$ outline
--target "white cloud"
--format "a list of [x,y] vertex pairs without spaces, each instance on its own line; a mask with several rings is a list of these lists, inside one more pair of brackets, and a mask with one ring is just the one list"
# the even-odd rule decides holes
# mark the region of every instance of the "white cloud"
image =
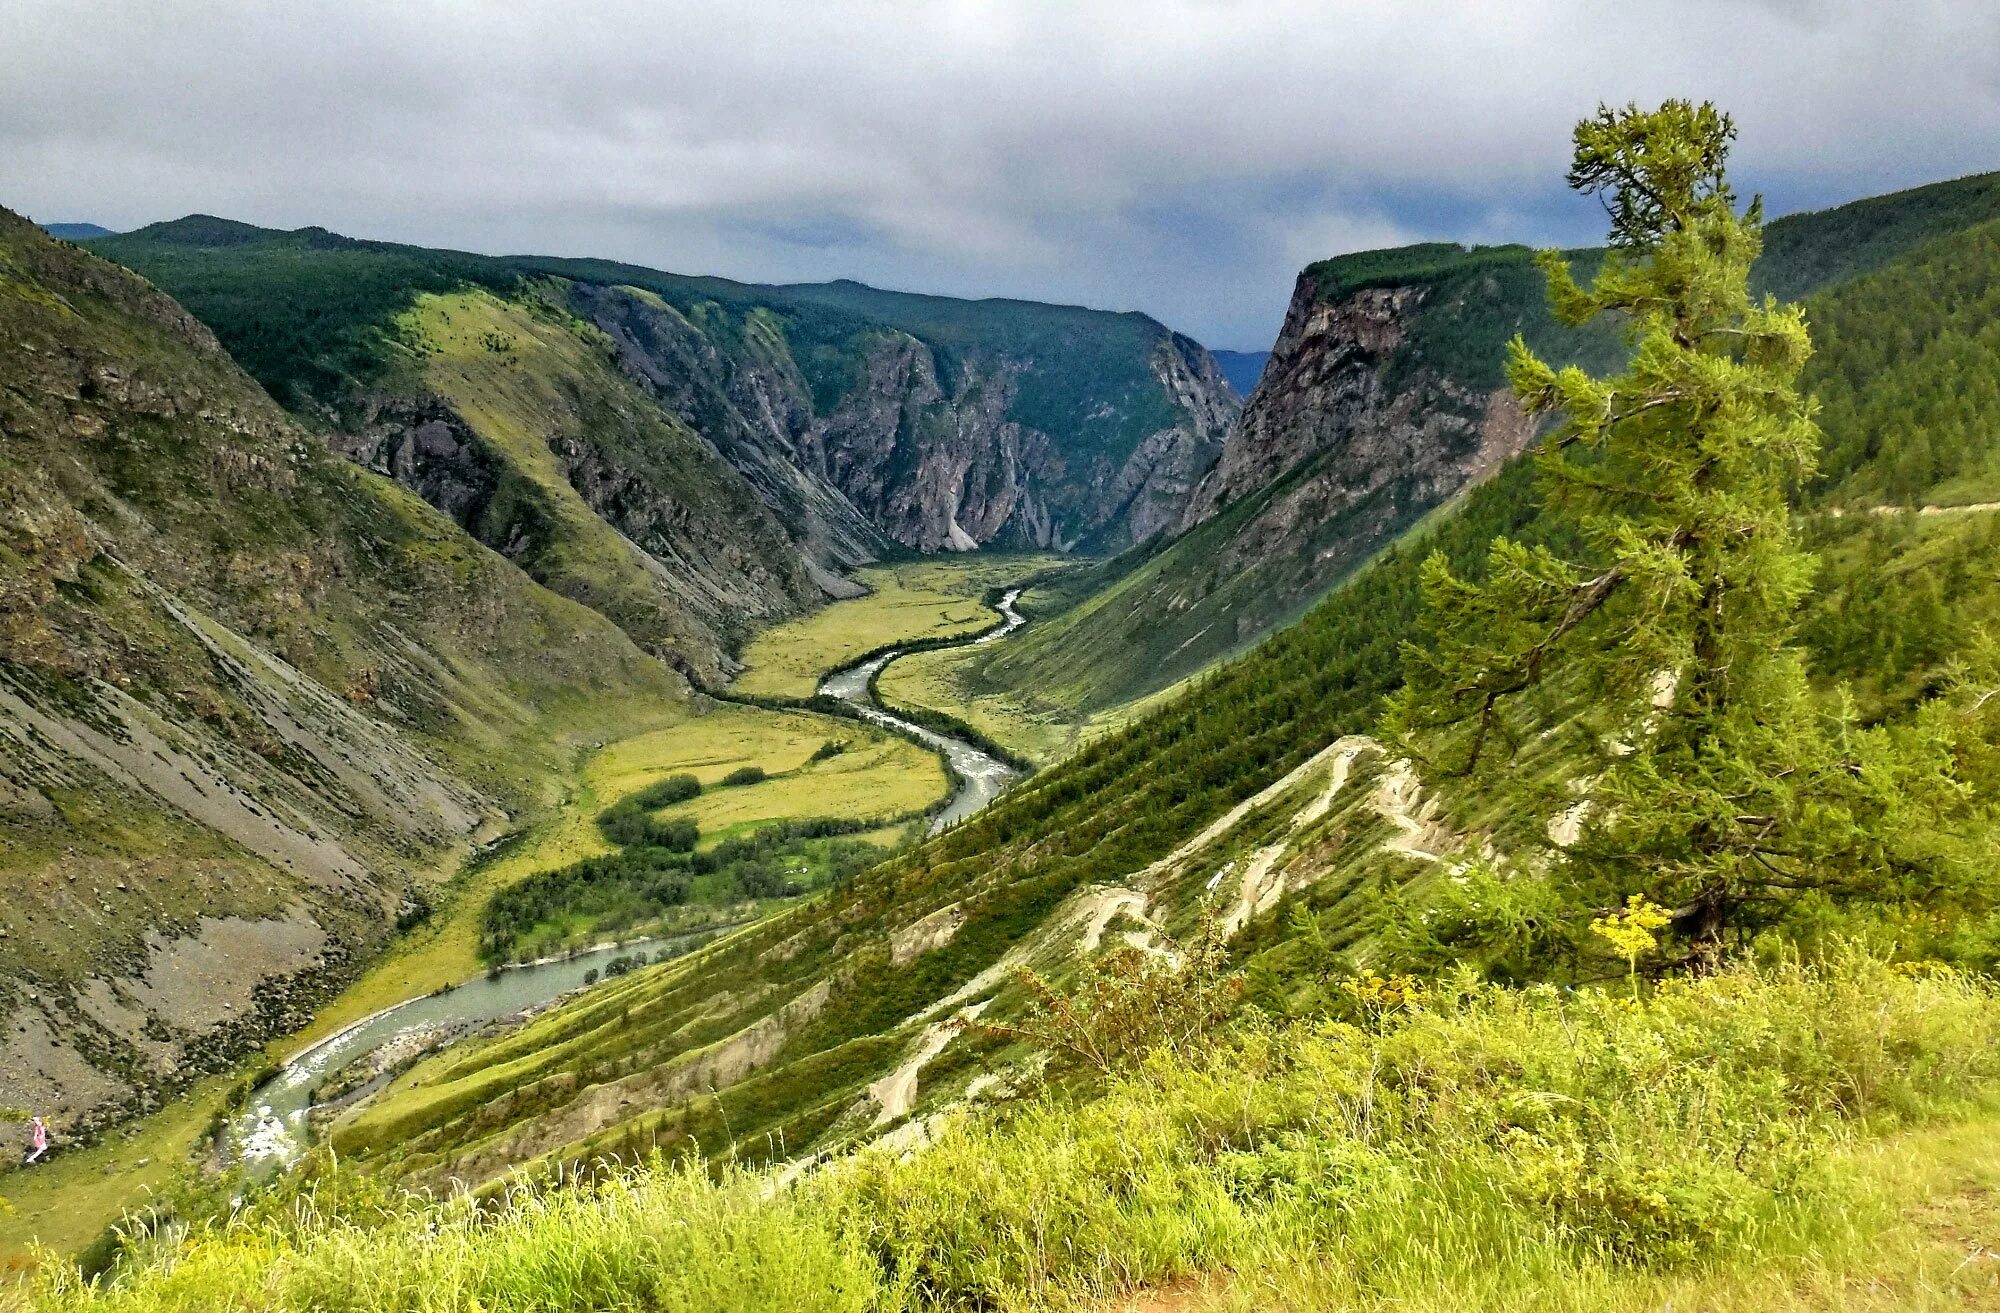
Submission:
[[1586,237],[1591,209],[1556,203],[1570,123],[1601,100],[1713,97],[1739,115],[1744,184],[1818,201],[2000,164],[2000,8],[1987,0],[1764,0],[1519,0],[1510,6],[1430,2],[895,0],[739,0],[735,3],[296,0],[280,5],[171,0],[5,0],[0,5],[0,201],[39,216],[129,225],[201,209],[277,225],[316,223],[368,235],[496,249],[608,254],[671,268],[777,280],[845,275],[942,291],[1021,294],[1146,309],[1221,345],[1255,345],[1273,329],[1297,265],[1341,248],[1418,237]]

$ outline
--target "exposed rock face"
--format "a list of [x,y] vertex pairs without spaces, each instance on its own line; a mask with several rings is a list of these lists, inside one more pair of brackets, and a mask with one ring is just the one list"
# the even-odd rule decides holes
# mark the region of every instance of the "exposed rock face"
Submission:
[[975,352],[945,368],[936,348],[908,333],[886,328],[866,332],[854,378],[833,404],[819,408],[776,319],[749,314],[727,348],[671,306],[628,288],[578,284],[572,295],[576,309],[612,337],[624,370],[716,447],[803,538],[810,559],[832,571],[870,560],[887,539],[927,553],[990,546],[1067,549],[1083,542],[1117,548],[1148,539],[1177,522],[1187,493],[1217,455],[1238,407],[1208,352],[1188,339],[1163,334],[1148,365],[1178,421],[1147,436],[1118,464],[1099,456],[1079,460],[1050,434],[1012,419],[1024,374],[1046,362]]
[[1301,277],[1269,364],[1222,456],[1188,501],[1179,526],[1187,529],[1212,517],[1223,506],[1319,456],[1329,457],[1308,483],[1279,502],[1316,501],[1321,513],[1354,503],[1395,480],[1409,483],[1409,495],[1434,504],[1487,473],[1528,443],[1534,431],[1507,391],[1478,392],[1433,371],[1412,370],[1391,385],[1385,368],[1404,339],[1409,319],[1431,291],[1423,285],[1361,290],[1339,301],[1321,301],[1311,275]]
[[1507,391],[1469,384],[1425,363],[1409,349],[1439,287],[1426,281],[1323,298],[1310,270],[1300,280],[1271,359],[1218,460],[1200,478],[1172,526],[1181,535],[1094,600],[985,658],[981,677],[998,687],[1031,688],[1044,681],[1076,690],[1084,711],[1146,695],[1234,651],[1284,623],[1432,508],[1492,471],[1531,442],[1535,429]]
[[884,333],[868,349],[859,381],[831,414],[812,422],[800,445],[807,465],[869,511],[893,540],[922,551],[967,550],[986,544],[1041,548],[1066,546],[1044,498],[1046,484],[1067,474],[1064,462],[1047,435],[1006,419],[1016,383],[1016,369],[1005,365],[989,373],[968,363],[949,392],[939,379],[935,356],[924,344],[904,334]]
[[670,485],[583,437],[564,435],[549,442],[563,476],[586,505],[659,566],[651,571],[660,588],[716,633],[739,639],[746,620],[775,621],[824,598],[777,526],[759,535],[731,534],[706,519],[717,508],[698,506],[676,495]]
[[1124,532],[1106,545],[1121,546],[1145,542],[1176,526],[1183,517],[1198,483],[1226,450],[1225,440],[1238,420],[1238,407],[1214,357],[1191,341],[1176,335],[1158,348],[1152,364],[1157,378],[1186,418],[1179,425],[1154,432],[1139,444],[1118,472],[1100,506],[1097,525],[1122,522]]
[[778,335],[747,341],[745,350],[727,354],[673,307],[628,288],[577,282],[570,291],[573,308],[611,337],[621,370],[708,442],[746,479],[797,540],[823,587],[839,596],[857,591],[836,576],[875,559],[886,545],[880,530],[834,486],[810,473],[801,462],[797,442],[812,420],[811,392]]
[[431,397],[407,398],[376,393],[357,398],[344,432],[330,434],[330,444],[361,465],[405,485],[495,550],[517,559],[545,530],[540,507],[531,501],[518,501],[495,512],[495,501],[505,475],[505,467],[446,403]]
[[1196,344],[1178,337],[1163,338],[1149,364],[1180,418],[1178,424],[1149,433],[1118,466],[1101,457],[1082,464],[1048,434],[1008,418],[1028,362],[963,363],[949,388],[941,379],[933,349],[905,334],[883,334],[868,353],[860,382],[830,415],[814,421],[801,440],[802,454],[812,468],[869,511],[895,541],[924,551],[965,550],[988,545],[1066,550],[1083,543],[1115,549],[1148,539],[1173,524],[1193,483],[1215,458],[1237,409],[1211,358]]

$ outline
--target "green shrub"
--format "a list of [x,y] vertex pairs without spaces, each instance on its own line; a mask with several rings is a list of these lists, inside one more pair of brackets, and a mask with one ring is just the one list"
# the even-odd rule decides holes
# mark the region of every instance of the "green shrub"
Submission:
[[695,798],[703,791],[700,782],[693,774],[680,773],[666,777],[632,795],[631,801],[646,809],[656,809]]

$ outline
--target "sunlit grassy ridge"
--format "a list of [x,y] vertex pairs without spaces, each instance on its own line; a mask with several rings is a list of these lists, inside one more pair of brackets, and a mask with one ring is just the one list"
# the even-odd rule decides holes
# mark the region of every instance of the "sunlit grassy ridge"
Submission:
[[[414,358],[402,367],[450,404],[499,458],[504,472],[479,535],[502,538],[515,523],[533,526],[515,555],[523,567],[553,589],[604,612],[645,645],[682,652],[707,669],[716,661],[715,643],[733,647],[757,620],[790,613],[819,597],[799,563],[774,547],[786,538],[771,512],[702,439],[621,376],[595,333],[559,308],[560,290],[521,289],[511,301],[474,287],[451,293],[421,293],[396,322],[398,341]],[[622,533],[583,497],[565,463],[586,441],[618,461],[623,478],[639,481],[660,509],[628,527],[637,539]]]
[[[1984,1116],[2000,1064],[2000,1008],[1990,987],[1954,973],[1844,955],[1832,967],[1738,967],[1630,1001],[1618,991],[1518,990],[1444,982],[1412,1006],[1272,1029],[1250,1028],[1206,1057],[1161,1056],[1087,1103],[1058,1097],[952,1123],[916,1158],[871,1153],[779,1187],[758,1179],[660,1167],[579,1190],[519,1196],[496,1212],[386,1198],[329,1183],[318,1204],[281,1202],[155,1251],[140,1247],[126,1272],[92,1289],[49,1270],[35,1301],[43,1309],[483,1310],[1039,1308],[1208,1273],[1245,1288],[1288,1293],[1281,1307],[1618,1307],[1618,1291],[1733,1272],[1820,1271],[1881,1261],[1881,1241],[1945,1174],[1898,1166],[1874,1147],[1890,1134]],[[1942,1134],[1933,1153],[1991,1141]]]

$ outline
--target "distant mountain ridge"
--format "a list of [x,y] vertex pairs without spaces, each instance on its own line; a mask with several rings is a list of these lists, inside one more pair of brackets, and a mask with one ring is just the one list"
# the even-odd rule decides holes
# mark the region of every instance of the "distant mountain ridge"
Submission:
[[476,287],[505,301],[538,300],[608,348],[618,371],[727,460],[775,513],[820,581],[895,544],[924,552],[975,547],[1123,547],[1173,525],[1188,490],[1214,460],[1239,405],[1206,350],[1144,316],[1007,300],[965,301],[869,288],[854,282],[761,287],[592,259],[479,256],[352,239],[311,227],[284,234],[209,216],[193,216],[97,243],[184,300],[285,404],[336,425],[350,421],[357,395],[381,389],[412,396],[398,321],[420,297]]
[[96,224],[87,222],[53,222],[38,225],[52,236],[65,240],[76,241],[114,235],[114,231]]
[[1229,384],[1238,396],[1246,398],[1253,392],[1271,355],[1270,351],[1238,351],[1210,349]]

